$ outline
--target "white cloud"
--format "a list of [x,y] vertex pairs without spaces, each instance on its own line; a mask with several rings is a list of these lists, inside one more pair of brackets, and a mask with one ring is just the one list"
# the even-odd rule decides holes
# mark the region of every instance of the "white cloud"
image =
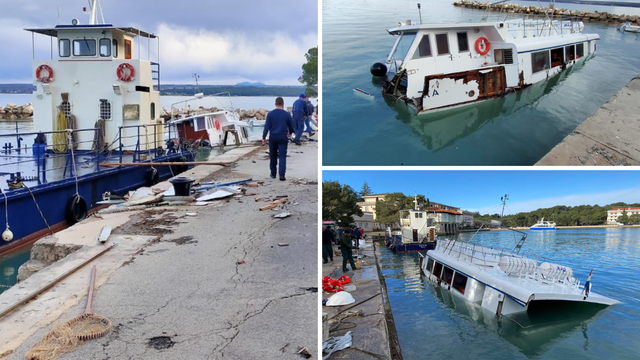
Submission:
[[317,34],[311,33],[303,37],[301,41],[295,41],[284,32],[256,32],[251,34],[234,32],[216,32],[203,29],[193,29],[165,23],[161,23],[158,28],[161,50],[161,63],[164,82],[188,81],[192,72],[198,73],[203,84],[210,83],[223,84],[225,80],[238,79],[264,82],[270,84],[298,84],[297,78],[301,73],[301,66],[306,60],[304,55],[309,48],[317,46]]
[[[640,203],[640,188],[632,188],[630,189],[625,189],[604,193],[599,193],[579,194],[548,198],[536,199],[527,201],[507,203],[505,214],[515,214],[521,212],[528,212],[536,210],[540,208],[548,208],[559,205],[571,206],[588,205],[598,205],[602,206],[617,202],[634,203]],[[478,211],[482,214],[500,212],[500,209],[496,210],[497,206],[493,206],[469,211]]]

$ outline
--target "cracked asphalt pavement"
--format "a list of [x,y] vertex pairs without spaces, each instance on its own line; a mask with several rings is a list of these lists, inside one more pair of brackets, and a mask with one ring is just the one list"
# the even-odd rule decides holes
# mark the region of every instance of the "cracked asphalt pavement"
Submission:
[[[300,347],[307,347],[314,358],[318,358],[318,295],[317,291],[318,229],[317,143],[308,143],[302,146],[289,148],[287,182],[269,178],[269,170],[264,147],[240,160],[235,167],[211,175],[217,180],[230,180],[251,177],[265,182],[257,188],[248,188],[257,195],[216,201],[208,207],[177,207],[166,212],[178,218],[171,226],[172,231],[144,248],[131,262],[117,270],[94,294],[94,312],[110,319],[114,327],[108,336],[87,342],[59,359],[302,359],[297,352]],[[288,194],[289,202],[284,206],[292,215],[281,220],[272,217],[280,211],[258,211],[266,202],[256,202],[254,198],[274,197]],[[47,326],[31,336],[9,359],[23,359],[25,352],[51,329]],[[60,322],[84,312],[84,300],[61,316]],[[197,216],[186,216],[186,212],[197,212]],[[294,181],[301,178],[307,181]]]

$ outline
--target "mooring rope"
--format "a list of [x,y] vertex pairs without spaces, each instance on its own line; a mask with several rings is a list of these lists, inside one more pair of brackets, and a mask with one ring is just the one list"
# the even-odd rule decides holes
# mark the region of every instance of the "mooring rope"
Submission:
[[34,195],[30,188],[25,184],[23,182],[22,186],[27,189],[30,194],[39,213],[44,222],[51,234],[52,236],[54,233],[47,221],[37,201],[36,200]]
[[[76,202],[79,202],[80,198],[78,182],[78,176],[77,171],[73,146],[70,147],[71,152],[72,162],[74,173],[76,191],[75,195],[77,195],[76,200]],[[67,129],[67,139],[70,143],[72,141],[72,137],[71,135],[73,130],[69,129]]]

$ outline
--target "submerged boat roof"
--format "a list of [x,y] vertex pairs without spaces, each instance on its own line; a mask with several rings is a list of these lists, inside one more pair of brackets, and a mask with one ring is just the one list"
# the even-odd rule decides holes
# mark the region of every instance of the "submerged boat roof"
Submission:
[[27,28],[23,30],[31,32],[49,36],[53,37],[57,37],[60,30],[64,31],[71,30],[84,30],[82,31],[99,29],[104,30],[114,30],[118,31],[134,36],[138,36],[148,38],[158,38],[155,34],[151,33],[132,27],[117,27],[110,24],[82,25],[58,25],[53,28]]

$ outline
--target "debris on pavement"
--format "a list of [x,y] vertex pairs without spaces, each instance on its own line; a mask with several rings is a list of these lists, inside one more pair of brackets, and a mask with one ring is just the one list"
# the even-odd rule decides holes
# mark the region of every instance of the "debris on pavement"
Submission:
[[278,243],[278,245],[282,247],[283,246],[287,246],[290,244],[288,243]]
[[236,262],[238,263],[236,264],[240,265],[245,264],[245,260],[240,260]]
[[275,218],[285,218],[291,216],[291,213],[288,211],[284,211],[275,215],[272,216]]
[[299,351],[297,353],[301,355],[303,358],[307,358],[307,359],[312,357],[312,355],[307,347],[299,347]]
[[259,209],[261,211],[263,211],[275,208],[275,207],[288,201],[288,199],[286,198],[280,198],[282,199],[275,200],[269,205],[266,206]]
[[342,350],[347,348],[352,345],[352,331],[348,331],[344,336],[331,337],[325,341],[322,345],[322,349],[323,353],[327,353],[327,355],[323,357],[323,360],[328,359],[333,352]]

